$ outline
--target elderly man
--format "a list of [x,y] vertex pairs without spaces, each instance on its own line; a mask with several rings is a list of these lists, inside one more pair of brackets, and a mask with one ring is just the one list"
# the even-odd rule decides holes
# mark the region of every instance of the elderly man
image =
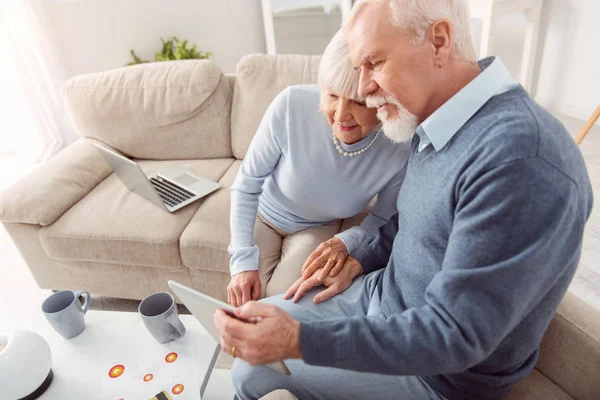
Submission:
[[[514,82],[498,58],[473,62],[466,0],[386,0],[358,3],[347,27],[350,55],[354,66],[360,70],[360,94],[377,110],[387,136],[398,141],[411,139],[412,150],[405,179],[397,201],[398,213],[354,251],[338,275],[324,278],[325,290],[316,287],[322,274],[307,275],[326,260],[314,259],[305,276],[286,293],[299,303],[271,297],[270,304],[251,303],[235,311],[240,321],[218,311],[214,319],[221,332],[223,348],[245,361],[236,360],[232,373],[239,398],[256,398],[276,388],[286,388],[302,399],[380,398],[391,399],[501,399],[534,368],[543,335],[576,270],[581,251],[583,228],[592,208],[592,192],[583,159],[563,126],[531,99],[521,86]],[[263,366],[248,366],[286,359],[293,375],[285,376]],[[262,319],[243,322],[259,315]]]

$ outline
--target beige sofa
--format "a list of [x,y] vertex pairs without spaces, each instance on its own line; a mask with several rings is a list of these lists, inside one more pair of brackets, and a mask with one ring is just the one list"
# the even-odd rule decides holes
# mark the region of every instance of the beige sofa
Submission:
[[[0,219],[19,249],[40,287],[49,289],[84,288],[97,295],[122,298],[141,299],[154,291],[167,290],[166,281],[172,279],[221,299],[226,299],[226,286],[229,280],[229,190],[252,138],[268,105],[281,90],[292,84],[316,82],[319,57],[287,56],[281,57],[249,56],[239,62],[236,76],[226,76],[212,61],[185,61],[146,64],[72,78],[63,88],[63,95],[74,126],[82,138],[0,195]],[[136,160],[147,174],[172,164],[181,165],[220,183],[222,187],[219,191],[172,214],[158,208],[128,191],[91,144],[91,140],[99,141]]]
[[[49,162],[32,172],[0,195],[0,219],[24,258],[39,286],[46,289],[84,288],[97,295],[124,298],[140,299],[153,292],[167,289],[166,281],[172,279],[222,299],[226,298],[225,288],[229,280],[227,246],[229,242],[229,189],[265,110],[276,94],[288,85],[316,82],[318,57],[250,55],[240,61],[235,76],[224,75],[217,65],[209,61],[185,61],[142,65],[76,77],[65,85],[63,92],[72,122],[82,138],[65,149]],[[567,295],[544,340],[538,367],[532,375],[515,389],[510,398],[535,399],[600,399],[600,313],[572,295]],[[144,171],[150,173],[170,164],[181,165],[222,184],[223,188],[203,200],[170,214],[137,197],[124,187],[89,142],[98,141],[138,161]],[[345,221],[343,229],[360,222],[362,215]]]

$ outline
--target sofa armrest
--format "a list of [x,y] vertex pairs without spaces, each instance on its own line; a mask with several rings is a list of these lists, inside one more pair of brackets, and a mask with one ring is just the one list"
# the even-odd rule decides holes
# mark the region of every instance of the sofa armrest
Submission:
[[40,166],[15,183],[0,194],[0,221],[7,222],[33,224],[45,226],[52,224],[65,212],[88,194],[92,189],[112,172],[108,165],[88,139],[80,139],[67,147],[46,163]]
[[541,343],[540,355],[536,369],[576,399],[596,399],[600,391],[600,311],[570,292],[567,292]]

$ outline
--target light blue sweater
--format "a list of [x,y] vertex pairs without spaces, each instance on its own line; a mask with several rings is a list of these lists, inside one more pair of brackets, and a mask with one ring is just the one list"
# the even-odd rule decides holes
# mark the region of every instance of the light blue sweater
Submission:
[[[318,87],[313,85],[291,86],[277,96],[268,109],[252,142],[231,189],[231,228],[232,240],[229,247],[231,258],[230,267],[232,275],[245,271],[258,269],[259,250],[253,239],[256,213],[284,232],[293,233],[306,228],[325,224],[337,219],[344,219],[355,215],[365,209],[370,201],[377,195],[377,200],[360,226],[354,227],[337,235],[351,252],[396,212],[396,199],[403,180],[410,149],[408,144],[394,144],[381,133],[370,148],[359,156],[345,157],[337,151],[332,139],[332,129],[325,117],[320,111],[320,93]],[[368,145],[377,133],[373,131],[369,136],[352,145],[341,144],[346,151],[357,151]],[[306,260],[298,260],[300,265]]]

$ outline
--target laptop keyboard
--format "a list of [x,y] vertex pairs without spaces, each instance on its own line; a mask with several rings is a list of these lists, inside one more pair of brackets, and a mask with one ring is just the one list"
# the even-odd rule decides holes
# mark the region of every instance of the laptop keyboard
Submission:
[[160,177],[153,177],[149,180],[161,198],[168,206],[173,207],[188,200],[197,195],[171,182],[167,181]]

